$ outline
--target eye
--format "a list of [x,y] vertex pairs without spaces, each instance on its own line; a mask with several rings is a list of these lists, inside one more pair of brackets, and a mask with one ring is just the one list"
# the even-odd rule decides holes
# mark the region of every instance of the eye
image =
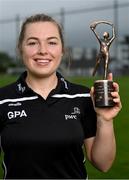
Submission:
[[56,45],[58,43],[54,41],[49,41],[51,42],[47,42],[51,45]]
[[32,42],[28,42],[28,45],[33,46],[37,44],[37,42],[33,41]]

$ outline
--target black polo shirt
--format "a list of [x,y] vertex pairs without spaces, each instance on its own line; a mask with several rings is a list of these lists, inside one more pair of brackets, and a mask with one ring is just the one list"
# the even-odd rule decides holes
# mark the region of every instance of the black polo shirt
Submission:
[[3,167],[4,165],[5,178],[12,179],[48,179],[46,178],[53,179],[53,178],[60,179],[86,179],[87,174],[84,163],[84,157],[82,147],[84,139],[95,136],[96,130],[96,115],[94,111],[88,88],[80,85],[73,84],[67,81],[57,72],[58,82],[57,87],[51,91],[46,100],[27,86],[25,80],[26,76],[26,72],[21,75],[21,76],[16,82],[0,89],[0,124],[1,148],[4,153],[4,158]]

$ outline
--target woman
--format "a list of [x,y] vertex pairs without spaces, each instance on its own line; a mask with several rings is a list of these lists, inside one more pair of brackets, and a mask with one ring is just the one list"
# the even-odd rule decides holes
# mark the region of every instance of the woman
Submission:
[[[92,88],[90,93],[89,88],[73,84],[64,79],[57,71],[64,53],[64,42],[61,28],[57,22],[49,16],[42,14],[37,14],[26,19],[22,26],[19,38],[18,48],[26,68],[26,70],[17,81],[12,84],[0,89],[0,120],[1,148],[4,153],[4,166],[5,178],[10,179],[27,179],[32,178],[38,179],[55,178],[60,179],[69,178],[82,179],[87,177],[87,173],[84,164],[84,158],[82,146],[84,144],[87,153],[87,157],[95,167],[103,171],[107,171],[111,166],[115,157],[115,153],[116,149],[114,132],[113,127],[113,118],[117,115],[121,108],[120,98],[118,92],[118,84],[114,83],[115,92],[112,92],[113,99],[116,104],[115,107],[103,109],[93,107],[91,97],[93,97],[94,89]],[[112,79],[112,75],[110,73],[108,79]]]

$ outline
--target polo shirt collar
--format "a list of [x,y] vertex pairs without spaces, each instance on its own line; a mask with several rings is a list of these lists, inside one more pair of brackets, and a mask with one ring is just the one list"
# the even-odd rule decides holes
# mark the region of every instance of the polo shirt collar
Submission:
[[[35,92],[30,88],[28,86],[25,80],[27,75],[27,74],[26,70],[25,72],[23,72],[18,80],[17,79],[16,86],[16,91],[20,94],[27,94],[31,95],[32,94],[34,95]],[[58,79],[58,83],[55,89],[54,89],[50,92],[49,97],[53,95],[58,93],[59,94],[68,93],[69,88],[69,84],[68,81],[66,81],[62,75],[58,72],[56,74]]]
[[[55,91],[57,89],[56,93],[61,93],[61,94],[64,93],[68,93],[69,89],[69,84],[67,80],[65,80],[65,79],[58,71],[56,74],[58,79],[58,83],[56,88]],[[58,91],[59,92],[57,92],[57,91]]]

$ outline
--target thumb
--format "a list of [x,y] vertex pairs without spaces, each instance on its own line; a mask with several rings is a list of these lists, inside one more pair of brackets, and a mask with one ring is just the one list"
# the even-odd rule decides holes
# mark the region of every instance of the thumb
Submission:
[[108,77],[107,79],[112,81],[113,79],[113,75],[114,74],[110,73],[109,72]]
[[90,92],[90,95],[94,106],[94,87],[92,85]]

